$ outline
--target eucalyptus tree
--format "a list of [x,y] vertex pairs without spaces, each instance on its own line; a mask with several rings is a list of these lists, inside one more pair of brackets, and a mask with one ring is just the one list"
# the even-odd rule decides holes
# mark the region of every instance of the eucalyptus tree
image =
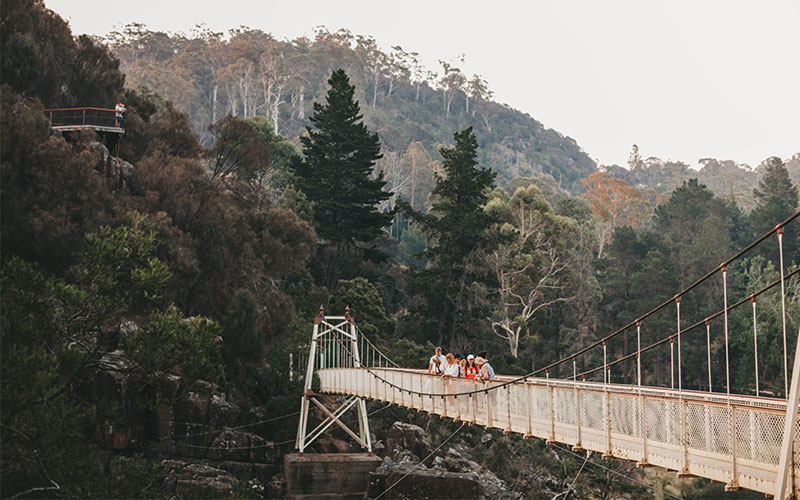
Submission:
[[535,185],[531,184],[528,188],[519,187],[511,197],[501,188],[493,190],[485,210],[497,220],[497,230],[502,236],[502,243],[489,254],[488,261],[495,274],[494,290],[498,298],[492,313],[488,318],[495,334],[507,342],[512,356],[517,357],[519,353],[520,340],[529,330],[529,325],[537,314],[558,303],[568,302],[574,298],[568,287],[570,268],[569,248],[578,231],[577,223],[569,218],[555,213]]

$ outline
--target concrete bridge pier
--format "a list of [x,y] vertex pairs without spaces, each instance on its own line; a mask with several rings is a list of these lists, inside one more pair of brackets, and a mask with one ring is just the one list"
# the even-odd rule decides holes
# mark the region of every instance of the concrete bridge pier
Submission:
[[315,499],[363,499],[368,486],[370,473],[375,471],[382,462],[381,458],[371,454],[363,453],[303,453],[303,454],[287,454],[284,459],[284,471],[287,482],[287,497],[294,500]]

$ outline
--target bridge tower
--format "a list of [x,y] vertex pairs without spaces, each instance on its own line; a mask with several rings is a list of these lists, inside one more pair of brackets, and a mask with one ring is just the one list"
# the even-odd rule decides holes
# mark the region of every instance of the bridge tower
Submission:
[[[344,316],[335,316],[325,317],[322,305],[319,314],[315,317],[304,386],[304,392],[301,398],[301,412],[298,428],[295,448],[302,454],[307,446],[328,430],[334,423],[341,428],[368,452],[372,453],[372,447],[365,400],[357,395],[347,396],[335,411],[331,411],[321,400],[321,395],[312,390],[313,375],[326,368],[361,368],[361,362],[356,324],[347,307]],[[327,417],[312,430],[308,431],[308,414],[312,403]],[[351,408],[356,408],[358,423],[358,434],[350,429],[340,418]]]

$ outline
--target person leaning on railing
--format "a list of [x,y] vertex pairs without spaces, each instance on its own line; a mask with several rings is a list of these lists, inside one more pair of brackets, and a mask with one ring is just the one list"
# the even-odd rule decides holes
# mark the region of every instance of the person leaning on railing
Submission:
[[428,374],[440,375],[444,369],[447,363],[446,358],[442,353],[442,347],[436,347],[434,356],[432,356],[429,362]]
[[446,354],[446,365],[443,369],[443,373],[441,374],[441,378],[458,378],[459,374],[459,365],[455,361],[455,356],[451,353]]
[[478,372],[478,369],[474,362],[476,356],[469,354],[466,359],[466,364],[464,368],[464,374],[465,378],[471,379],[475,379]]
[[116,126],[120,128],[124,128],[124,113],[127,111],[123,103],[120,102],[116,104],[115,110]]
[[496,380],[496,376],[493,368],[488,361],[483,358],[479,356],[475,358],[475,363],[478,369],[478,379],[482,381],[492,380]]

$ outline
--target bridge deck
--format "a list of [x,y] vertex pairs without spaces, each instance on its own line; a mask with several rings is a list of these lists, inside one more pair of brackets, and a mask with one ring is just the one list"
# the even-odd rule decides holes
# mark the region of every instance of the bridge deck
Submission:
[[[785,400],[687,391],[679,391],[624,385],[535,378],[513,383],[493,391],[466,396],[422,396],[399,390],[389,384],[420,393],[451,394],[472,391],[502,384],[503,380],[478,384],[468,379],[442,380],[423,371],[387,368],[326,368],[319,371],[322,392],[353,395],[391,403],[485,426],[557,442],[646,465],[656,466],[725,483],[731,488],[741,487],[770,494],[774,494],[786,408]],[[795,443],[795,477],[800,477],[800,443]],[[795,484],[796,494],[800,499],[800,486]],[[800,435],[800,417],[795,422]]]

